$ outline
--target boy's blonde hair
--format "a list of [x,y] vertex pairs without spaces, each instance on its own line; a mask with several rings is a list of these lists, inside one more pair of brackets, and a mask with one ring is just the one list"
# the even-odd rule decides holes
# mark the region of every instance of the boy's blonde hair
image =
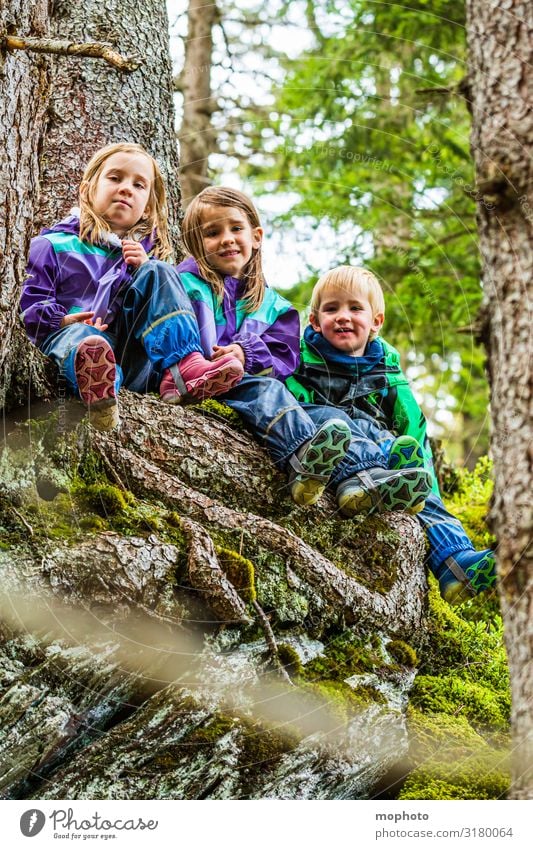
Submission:
[[[379,314],[385,315],[385,305],[383,291],[378,279],[372,272],[365,268],[343,265],[335,268],[323,275],[314,286],[311,299],[310,313],[316,316],[318,312],[323,299],[332,290],[341,290],[354,297],[360,296],[367,300],[371,306],[373,317]],[[375,331],[371,331],[369,338],[371,342],[378,335]]]
[[[206,187],[189,203],[182,225],[182,238],[187,251],[196,260],[201,276],[210,283],[219,301],[223,299],[224,285],[222,276],[210,266],[206,257],[201,229],[203,213],[206,207],[215,206],[236,208],[244,212],[253,230],[261,225],[258,213],[250,198],[238,190],[226,187]],[[246,298],[245,307],[246,312],[252,312],[259,308],[264,298],[265,284],[262,268],[261,246],[253,248],[251,257],[243,270],[242,278],[245,283]]]
[[94,154],[85,169],[80,189],[80,239],[94,244],[100,242],[109,231],[109,224],[92,208],[98,180],[102,172],[105,162],[116,153],[142,154],[151,161],[154,175],[151,183],[149,197],[146,208],[146,217],[137,222],[126,234],[126,238],[136,238],[140,240],[155,233],[154,252],[155,256],[162,260],[168,259],[172,253],[168,230],[168,210],[165,186],[159,167],[155,159],[139,144],[124,142],[104,146]]

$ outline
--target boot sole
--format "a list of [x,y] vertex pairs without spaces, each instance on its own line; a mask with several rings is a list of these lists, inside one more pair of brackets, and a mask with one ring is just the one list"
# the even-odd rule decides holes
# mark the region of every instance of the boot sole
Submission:
[[372,494],[361,485],[354,482],[344,492],[338,493],[337,500],[342,513],[347,516],[352,517],[357,514],[367,514],[378,512],[402,511],[416,513],[423,509],[425,501],[431,490],[431,482],[429,474],[424,469],[406,469],[402,476],[379,482]]
[[75,359],[75,371],[80,397],[88,409],[90,423],[96,430],[105,431],[114,429],[119,424],[119,414],[115,388],[116,372],[116,363],[113,351],[107,340],[99,336],[92,336],[82,341],[78,347]]
[[351,433],[348,425],[341,421],[330,421],[321,427],[311,439],[300,462],[308,474],[298,473],[292,478],[290,486],[291,495],[294,501],[301,506],[308,506],[316,503],[324,492],[327,482],[318,480],[307,475],[323,475],[329,477],[339,463],[345,456],[351,442]]

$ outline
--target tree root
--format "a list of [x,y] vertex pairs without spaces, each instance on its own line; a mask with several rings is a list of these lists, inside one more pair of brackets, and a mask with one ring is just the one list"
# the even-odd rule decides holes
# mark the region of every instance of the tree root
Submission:
[[182,519],[181,524],[189,542],[188,561],[189,579],[193,587],[201,592],[207,603],[220,620],[228,624],[243,622],[250,624],[252,621],[246,613],[246,607],[239,595],[220,567],[212,539],[202,526],[189,519]]
[[397,552],[401,578],[386,595],[369,590],[288,529],[253,513],[238,512],[219,503],[186,485],[143,457],[136,456],[116,440],[104,434],[97,434],[97,441],[104,445],[106,454],[118,470],[127,475],[128,485],[137,495],[156,497],[205,527],[240,531],[270,551],[282,552],[287,565],[319,592],[321,596],[345,614],[349,621],[370,627],[390,629],[392,621],[403,634],[410,634],[420,628],[423,614],[424,577],[421,569],[414,568],[423,558],[423,537],[415,521],[403,514],[388,514],[387,523],[400,533],[406,544]]

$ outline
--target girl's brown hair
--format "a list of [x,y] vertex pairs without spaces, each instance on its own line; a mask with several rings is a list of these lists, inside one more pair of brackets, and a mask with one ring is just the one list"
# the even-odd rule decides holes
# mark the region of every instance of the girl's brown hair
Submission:
[[126,238],[135,238],[140,240],[155,233],[154,242],[154,255],[162,260],[168,259],[172,254],[168,230],[168,209],[164,182],[157,161],[139,144],[121,142],[103,147],[94,154],[85,169],[80,189],[80,239],[94,244],[103,240],[109,231],[109,225],[92,207],[97,184],[105,163],[114,153],[142,154],[151,161],[154,175],[151,183],[149,197],[145,211],[146,217],[137,222],[126,234]]
[[[242,211],[246,216],[253,230],[261,225],[258,213],[250,198],[238,190],[226,187],[208,187],[200,192],[191,202],[187,209],[182,226],[182,235],[184,244],[189,254],[196,260],[201,276],[210,283],[219,301],[222,301],[224,289],[223,277],[209,265],[205,253],[201,229],[203,211],[209,206],[233,207]],[[264,299],[265,283],[262,269],[261,246],[252,249],[252,254],[242,273],[246,289],[245,310],[249,313],[258,309]]]

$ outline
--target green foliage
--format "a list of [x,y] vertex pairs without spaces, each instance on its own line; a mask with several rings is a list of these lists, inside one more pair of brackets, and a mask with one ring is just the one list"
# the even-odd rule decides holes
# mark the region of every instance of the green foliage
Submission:
[[[482,299],[476,238],[474,166],[469,151],[470,120],[462,86],[466,74],[465,13],[463,0],[440,0],[436,3],[377,4],[368,0],[347,0],[341,5],[324,2],[314,3],[314,45],[298,57],[284,61],[285,79],[275,94],[269,117],[259,121],[252,113],[248,117],[255,130],[255,147],[263,156],[253,157],[243,167],[246,178],[257,181],[257,191],[282,193],[296,199],[288,212],[277,219],[312,231],[325,224],[334,234],[327,241],[337,243],[335,263],[367,264],[384,282],[387,305],[385,336],[403,350],[416,352],[416,362],[425,366],[420,388],[432,379],[443,406],[451,394],[460,402],[462,413],[471,419],[483,419],[488,401],[482,350],[473,346],[471,334],[458,335],[457,328],[471,325]],[[328,269],[309,267],[309,276],[287,294],[298,307],[306,308],[316,276]],[[486,428],[477,440],[482,450],[487,441]]]

